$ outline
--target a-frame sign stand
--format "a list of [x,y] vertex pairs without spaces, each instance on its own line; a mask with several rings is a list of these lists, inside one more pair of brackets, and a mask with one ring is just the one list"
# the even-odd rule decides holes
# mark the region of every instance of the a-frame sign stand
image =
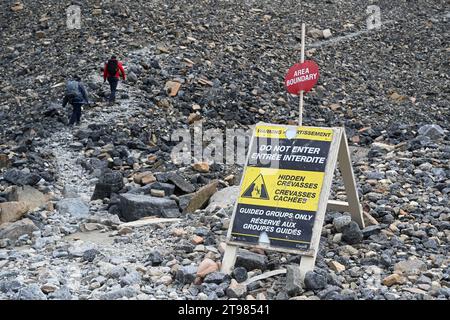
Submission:
[[[245,168],[240,185],[240,196],[236,202],[227,236],[227,244],[222,262],[221,271],[230,274],[236,260],[238,247],[244,246],[301,255],[300,267],[300,275],[303,282],[306,273],[313,270],[318,251],[322,229],[326,211],[349,212],[352,218],[361,228],[365,228],[362,208],[359,199],[352,167],[350,153],[344,128],[326,128],[302,127],[303,113],[303,94],[315,84],[319,75],[313,64],[309,63],[307,68],[304,62],[305,38],[305,24],[302,25],[301,64],[290,69],[285,79],[288,92],[299,95],[299,127],[291,126],[258,124],[251,140]],[[284,147],[290,144],[293,148],[292,141],[286,143],[286,138],[290,140],[288,136],[288,130],[295,133],[297,146],[302,144],[306,148],[315,146],[313,153],[320,153],[326,161],[316,167],[306,160],[302,163],[293,164],[288,160],[280,167],[280,159],[294,159],[296,155],[282,155],[278,160],[278,169],[274,166],[268,169],[263,165],[253,167],[262,177],[262,172],[272,178],[272,193],[279,194],[302,192],[306,188],[308,195],[315,192],[304,185],[297,187],[290,187],[291,181],[282,181],[284,176],[295,175],[303,181],[313,182],[321,187],[315,195],[316,202],[308,200],[302,203],[290,203],[282,198],[275,201],[261,199],[262,186],[259,192],[260,200],[246,200],[241,197],[245,189],[248,194],[249,187],[243,184],[247,174],[253,179],[258,178],[247,171],[252,147],[258,137],[264,137],[284,140]],[[243,227],[250,225],[251,221],[246,214],[238,213],[238,209],[251,210],[255,208],[259,209],[263,221],[271,220],[278,226],[281,221],[274,221],[273,216],[267,213],[280,208],[289,214],[291,218],[283,220],[283,225],[300,225],[295,235],[289,236],[281,231],[277,233],[270,229],[271,237],[264,231],[252,231]],[[329,200],[332,182],[337,163],[340,169],[347,197],[347,202],[333,200]],[[330,139],[322,139],[316,137],[327,133]],[[233,232],[235,225],[241,229]],[[269,230],[265,225],[260,226],[265,230]],[[267,199],[267,192],[266,187],[264,193]],[[259,127],[262,133],[258,136]],[[301,159],[313,158],[305,156]],[[309,87],[305,85],[309,80]]]
[[[251,246],[254,248],[277,251],[301,255],[300,270],[301,279],[304,279],[306,272],[313,270],[318,251],[322,228],[326,211],[349,212],[353,221],[355,221],[361,228],[365,227],[362,208],[359,199],[352,167],[349,149],[344,128],[330,128],[333,132],[333,139],[331,143],[325,170],[325,174],[318,207],[316,213],[312,234],[310,249],[306,251],[299,251],[290,249],[276,248],[260,244],[256,245],[252,245],[231,240],[232,225],[230,226],[227,236],[227,244],[222,262],[221,271],[225,273],[230,274],[235,263],[238,247],[243,246]],[[339,163],[339,167],[345,188],[348,202],[332,200],[328,200],[330,194],[332,182],[337,163]],[[232,218],[232,224],[235,218],[237,203],[236,203]],[[243,187],[241,182],[241,192]]]

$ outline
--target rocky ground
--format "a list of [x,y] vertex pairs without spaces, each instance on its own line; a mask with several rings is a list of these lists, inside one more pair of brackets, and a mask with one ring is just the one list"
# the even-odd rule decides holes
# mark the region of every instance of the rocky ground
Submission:
[[[82,29],[69,30],[66,25],[66,4],[43,1],[1,2],[0,91],[0,299],[415,299],[450,299],[450,216],[449,201],[450,181],[448,25],[450,9],[446,1],[378,1],[384,26],[379,30],[365,31],[368,1],[195,1],[187,4],[176,1],[72,1],[82,7]],[[242,166],[201,162],[189,167],[174,163],[169,153],[177,143],[170,138],[175,129],[193,130],[194,121],[203,121],[203,128],[245,129],[259,121],[286,124],[298,119],[298,99],[287,95],[282,85],[285,71],[300,58],[300,22],[308,25],[306,54],[320,65],[321,78],[315,89],[306,96],[304,123],[316,126],[345,126],[351,147],[355,173],[364,210],[372,217],[363,231],[343,213],[327,213],[315,271],[307,274],[303,287],[295,284],[299,256],[269,252],[241,250],[231,277],[219,272],[227,230]],[[81,127],[67,128],[68,111],[60,107],[66,78],[75,72],[81,75],[94,103],[84,109]],[[109,90],[100,77],[100,67],[113,52],[123,61],[129,78],[119,84],[118,104],[110,107],[103,102]],[[143,217],[149,211],[159,216],[141,226],[126,223]],[[342,183],[336,178],[332,196],[345,200]],[[282,268],[283,272],[261,280],[253,277]]]

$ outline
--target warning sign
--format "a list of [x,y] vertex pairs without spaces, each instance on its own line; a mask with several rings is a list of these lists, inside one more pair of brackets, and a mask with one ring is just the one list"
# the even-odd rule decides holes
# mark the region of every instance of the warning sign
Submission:
[[287,127],[271,125],[256,125],[246,165],[241,184],[241,193],[235,210],[231,233],[231,241],[255,244],[264,244],[272,246],[302,250],[308,250],[311,242],[312,232],[321,192],[330,145],[333,138],[333,130],[313,127]]
[[254,181],[251,183],[243,194],[242,197],[246,198],[259,199],[269,200],[268,194],[267,192],[267,188],[265,184],[263,176],[260,173]]

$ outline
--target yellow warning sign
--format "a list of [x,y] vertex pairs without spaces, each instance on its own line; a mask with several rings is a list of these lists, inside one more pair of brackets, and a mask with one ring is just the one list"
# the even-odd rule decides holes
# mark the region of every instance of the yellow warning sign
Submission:
[[247,198],[256,199],[260,199],[269,200],[269,199],[266,186],[262,174],[259,174],[256,178],[247,188],[242,195],[242,197]]
[[[321,128],[303,127],[297,127],[295,133],[294,139],[302,139],[318,141],[332,141],[333,133],[332,129]],[[256,126],[256,137],[267,138],[271,138],[284,139],[288,138],[286,134],[288,129],[284,127],[266,125]]]
[[310,211],[316,211],[318,207],[320,191],[321,191],[324,173],[322,172],[291,170],[269,168],[247,167],[244,173],[242,184],[244,192],[240,196],[239,203],[253,205],[262,205],[272,207]]

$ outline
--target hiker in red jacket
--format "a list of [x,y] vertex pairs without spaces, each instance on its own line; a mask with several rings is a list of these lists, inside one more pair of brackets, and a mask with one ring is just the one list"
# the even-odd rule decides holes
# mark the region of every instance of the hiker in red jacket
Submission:
[[117,60],[116,56],[113,55],[109,61],[105,64],[103,78],[105,83],[107,79],[110,86],[111,93],[109,99],[110,104],[113,104],[115,101],[115,97],[120,75],[121,75],[123,80],[127,79],[125,73],[123,66],[121,62]]

